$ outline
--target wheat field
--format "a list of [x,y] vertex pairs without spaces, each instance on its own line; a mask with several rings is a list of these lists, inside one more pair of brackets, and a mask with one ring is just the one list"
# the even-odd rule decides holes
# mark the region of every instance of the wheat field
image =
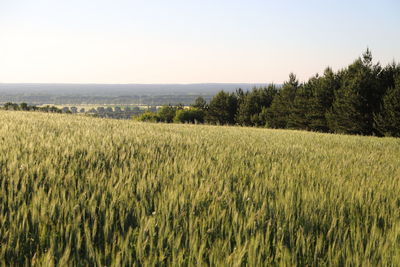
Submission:
[[400,266],[400,139],[337,135],[294,131],[202,125],[156,124],[93,118],[71,115],[0,111],[0,266],[277,266]]

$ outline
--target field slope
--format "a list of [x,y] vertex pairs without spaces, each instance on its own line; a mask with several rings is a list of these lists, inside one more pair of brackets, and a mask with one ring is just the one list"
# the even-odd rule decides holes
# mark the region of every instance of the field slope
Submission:
[[48,266],[54,265],[103,266],[162,265],[184,266],[221,265],[237,266],[288,265],[369,265],[400,266],[400,139],[349,136],[251,128],[183,125],[150,124],[62,115],[1,111],[0,117],[0,265],[27,264]]

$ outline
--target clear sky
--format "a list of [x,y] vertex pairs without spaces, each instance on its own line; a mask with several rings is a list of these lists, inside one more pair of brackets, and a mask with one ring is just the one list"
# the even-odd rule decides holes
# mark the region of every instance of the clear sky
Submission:
[[199,0],[142,0],[0,0],[0,82],[93,83],[196,83],[219,82],[280,83],[288,77],[289,72],[294,72],[302,81],[329,66],[337,69],[350,63],[368,47],[372,50],[375,59],[385,64],[393,60],[400,61],[400,0],[357,1],[345,0]]

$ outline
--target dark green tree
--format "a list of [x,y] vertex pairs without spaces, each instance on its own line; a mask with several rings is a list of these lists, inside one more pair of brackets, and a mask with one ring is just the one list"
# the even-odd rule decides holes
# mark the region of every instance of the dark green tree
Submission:
[[306,117],[308,121],[308,129],[314,131],[328,132],[329,129],[326,117],[327,112],[331,109],[332,104],[334,97],[334,93],[339,89],[340,85],[340,75],[333,72],[331,68],[326,68],[322,77],[317,75],[308,80],[307,85],[311,91],[311,97],[309,98]]
[[210,102],[209,107],[206,118],[207,122],[214,124],[235,124],[235,116],[237,109],[237,99],[235,94],[221,91],[212,98]]
[[9,102],[8,102],[4,104],[4,109],[7,110],[19,110],[19,105],[15,103]]
[[248,91],[245,92],[243,89],[239,88],[236,91],[237,103],[238,109],[239,107],[239,106],[243,103],[244,99],[248,93]]
[[380,100],[383,96],[389,88],[393,88],[395,85],[395,78],[399,76],[400,74],[400,65],[395,62],[393,62],[382,68],[381,72],[378,74],[378,78],[380,83],[381,90],[380,88],[381,94]]
[[367,50],[362,57],[358,59],[346,69],[341,72],[342,76],[340,83],[340,87],[335,93],[335,98],[331,109],[327,115],[328,124],[330,129],[335,132],[354,134],[362,134],[366,135],[374,133],[373,124],[373,115],[379,108],[380,97],[382,92],[378,77],[381,68],[379,64],[373,66],[371,52]]
[[296,95],[296,92],[299,86],[299,83],[295,75],[292,72],[289,76],[289,80],[283,84],[282,88],[278,92],[274,98],[270,107],[263,112],[263,117],[265,117],[267,126],[271,128],[286,128],[288,124],[289,116],[292,105]]
[[197,108],[191,108],[187,109],[182,109],[177,111],[174,120],[174,122],[187,123],[203,123],[205,114],[204,110]]
[[175,115],[176,115],[177,107],[176,107],[169,105],[168,106],[164,106],[159,109],[157,113],[159,120],[159,121],[169,123],[173,122]]
[[29,110],[29,107],[27,103],[20,103],[19,107],[20,105],[20,110],[27,111]]
[[295,98],[290,108],[290,113],[288,117],[287,128],[296,129],[300,129],[309,130],[309,125],[310,123],[309,118],[307,115],[309,112],[309,108],[310,102],[312,98],[312,92],[309,83],[301,86],[297,89]]
[[245,93],[241,96],[241,100],[238,105],[238,110],[236,116],[236,122],[241,125],[256,126],[265,125],[265,121],[260,114],[263,108],[268,108],[271,104],[275,95],[276,95],[277,91],[276,87],[273,85],[266,86],[268,87],[255,88],[250,92]]
[[383,98],[381,112],[374,114],[374,125],[378,132],[383,135],[386,136],[400,137],[400,74],[395,81],[395,86],[387,90]]
[[337,92],[335,102],[333,103],[332,112],[328,112],[327,117],[328,124],[330,129],[335,132],[339,133],[356,134],[367,134],[370,128],[370,124],[368,116],[364,111],[365,105],[366,100],[360,95],[356,88],[347,87],[349,88],[341,89]]
[[138,116],[134,116],[133,118],[143,122],[159,122],[160,120],[159,115],[153,112],[148,111]]
[[202,110],[206,110],[208,109],[208,105],[206,101],[203,97],[197,97],[193,105],[192,106],[192,107],[197,108]]

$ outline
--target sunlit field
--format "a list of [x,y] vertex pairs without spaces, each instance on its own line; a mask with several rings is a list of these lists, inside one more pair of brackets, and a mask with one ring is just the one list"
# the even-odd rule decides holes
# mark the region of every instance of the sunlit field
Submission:
[[24,112],[0,111],[0,265],[77,266],[142,266],[150,265],[191,266],[263,266],[267,265],[336,266],[400,266],[400,139],[323,134],[297,131],[217,126],[172,124],[155,124],[92,118],[80,116]]

